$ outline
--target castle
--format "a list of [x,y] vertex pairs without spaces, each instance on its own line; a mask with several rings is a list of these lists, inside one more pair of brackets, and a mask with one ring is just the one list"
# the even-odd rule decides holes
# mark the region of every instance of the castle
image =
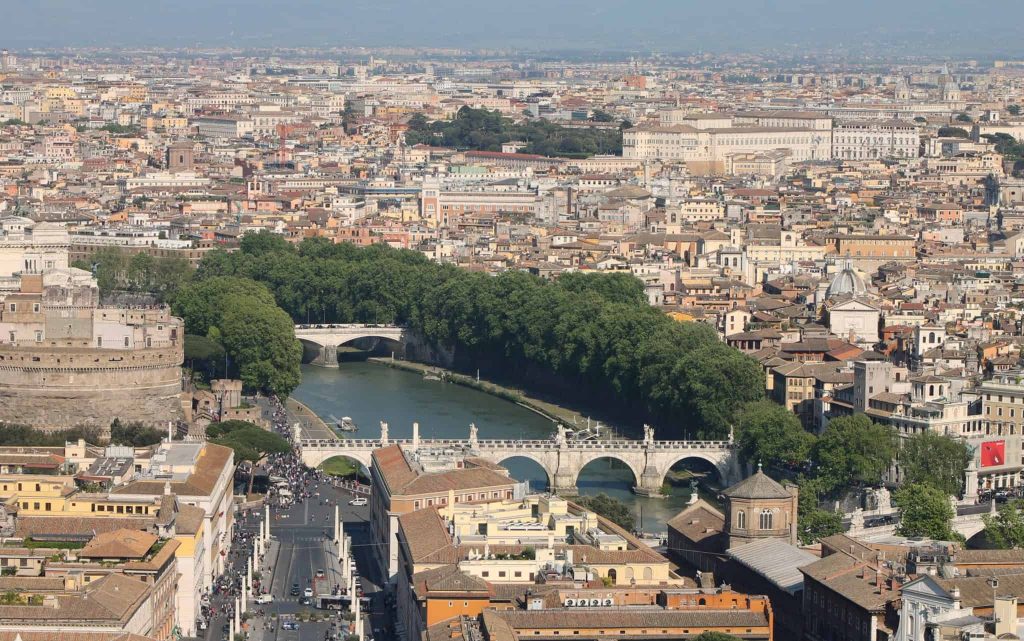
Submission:
[[163,427],[183,419],[181,366],[183,362],[184,329],[181,319],[171,316],[168,308],[121,308],[100,306],[97,283],[89,272],[67,266],[68,233],[60,226],[11,215],[0,219],[0,401],[0,421],[50,430],[86,425],[107,429],[114,419]]

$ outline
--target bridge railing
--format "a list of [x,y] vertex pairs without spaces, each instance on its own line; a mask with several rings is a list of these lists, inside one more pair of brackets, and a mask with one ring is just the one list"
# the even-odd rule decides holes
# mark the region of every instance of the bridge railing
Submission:
[[[595,451],[607,450],[611,451],[651,449],[665,451],[692,450],[724,450],[731,449],[735,446],[728,441],[658,441],[648,444],[642,441],[628,440],[615,440],[613,441],[584,441],[568,442],[565,447],[572,450]],[[516,449],[545,450],[558,449],[558,445],[551,440],[482,439],[477,441],[477,449]],[[377,439],[301,439],[300,443],[303,448],[355,449],[375,448],[380,446],[381,441]],[[466,439],[423,439],[419,441],[420,447],[469,447],[470,441]],[[412,445],[412,439],[389,439],[389,444]]]

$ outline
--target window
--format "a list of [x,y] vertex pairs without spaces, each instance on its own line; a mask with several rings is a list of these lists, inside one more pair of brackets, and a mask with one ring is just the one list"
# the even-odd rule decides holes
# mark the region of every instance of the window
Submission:
[[489,577],[489,571],[485,571],[487,570],[481,572],[483,578],[485,578]]
[[740,510],[737,514],[736,523],[736,527],[739,529],[745,529],[746,525],[745,524],[745,511]]
[[124,347],[129,347],[129,337],[125,336],[124,339]]
[[766,508],[761,511],[760,518],[760,529],[765,530],[769,530],[773,529],[773,514],[771,510]]
[[33,303],[33,312],[35,313],[39,313],[40,309],[40,304],[38,303]]
[[16,312],[17,310],[17,304],[15,303],[10,303],[9,306],[9,311],[12,312]]

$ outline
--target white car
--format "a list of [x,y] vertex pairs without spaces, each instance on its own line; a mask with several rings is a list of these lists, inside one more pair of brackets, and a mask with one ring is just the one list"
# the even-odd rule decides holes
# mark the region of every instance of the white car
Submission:
[[349,501],[348,504],[351,506],[365,506],[368,504],[368,500],[364,497],[358,497]]
[[260,594],[255,599],[256,603],[261,604],[267,604],[272,603],[274,599],[272,594]]
[[310,599],[313,595],[313,590],[310,588],[306,588],[304,591],[304,596]]

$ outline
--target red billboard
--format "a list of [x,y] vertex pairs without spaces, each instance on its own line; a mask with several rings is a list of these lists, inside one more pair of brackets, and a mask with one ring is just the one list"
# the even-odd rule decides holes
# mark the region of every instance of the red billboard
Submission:
[[1006,460],[1005,455],[1005,440],[983,442],[981,445],[980,458],[981,467],[999,466],[1004,464]]

